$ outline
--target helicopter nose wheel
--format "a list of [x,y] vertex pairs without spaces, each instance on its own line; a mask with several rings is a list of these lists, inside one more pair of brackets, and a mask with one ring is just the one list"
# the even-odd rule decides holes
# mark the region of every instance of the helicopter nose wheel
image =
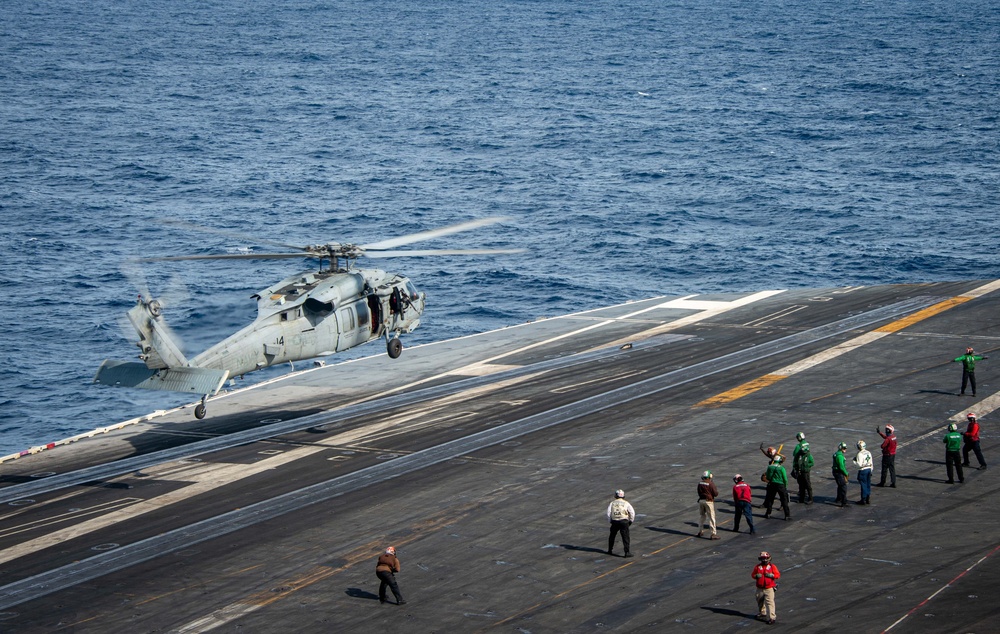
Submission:
[[207,409],[205,401],[205,396],[202,400],[195,408],[194,413],[195,417],[199,420],[204,419],[207,413]]
[[398,358],[401,354],[403,348],[402,341],[397,338],[392,338],[387,340],[387,352],[389,357],[393,359]]

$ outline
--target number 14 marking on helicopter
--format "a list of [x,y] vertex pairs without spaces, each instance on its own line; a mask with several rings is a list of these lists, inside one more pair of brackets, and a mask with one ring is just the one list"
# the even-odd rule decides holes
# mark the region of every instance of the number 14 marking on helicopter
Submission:
[[401,335],[418,328],[425,305],[425,294],[418,291],[406,276],[377,269],[355,269],[352,262],[361,257],[387,258],[444,255],[516,254],[523,249],[462,249],[396,250],[400,246],[498,223],[506,219],[491,217],[363,245],[333,243],[303,247],[272,243],[295,251],[277,253],[178,256],[143,258],[140,262],[217,259],[259,259],[318,258],[319,269],[295,274],[253,295],[257,302],[257,316],[251,324],[188,360],[163,319],[161,301],[140,293],[136,304],[126,315],[136,334],[140,362],[105,360],[93,380],[98,384],[203,394],[195,410],[197,419],[205,418],[207,399],[219,391],[227,379],[270,366],[337,353],[380,338],[385,340],[389,357],[398,358],[402,351]]

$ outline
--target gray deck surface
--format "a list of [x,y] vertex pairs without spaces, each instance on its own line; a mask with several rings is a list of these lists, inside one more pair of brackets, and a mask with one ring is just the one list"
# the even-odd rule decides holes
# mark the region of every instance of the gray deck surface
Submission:
[[[979,413],[986,460],[997,455],[994,411],[1000,403],[1000,357],[979,362],[977,397],[958,395],[961,367],[950,361],[970,345],[986,355],[1000,346],[1000,285],[989,281],[656,298],[408,349],[395,361],[372,347],[373,357],[314,369],[212,399],[203,422],[186,407],[133,427],[0,465],[0,632],[328,632],[333,631],[448,632],[740,631],[997,632],[1000,525],[991,471],[966,469],[964,484],[946,484],[942,437],[950,419],[964,429],[967,411]],[[739,472],[754,486],[755,506],[764,499],[762,442],[790,453],[801,430],[813,448],[815,505],[791,504],[792,522],[755,510],[756,536],[732,533],[731,476]],[[867,441],[879,472],[878,426],[894,424],[899,440],[897,488],[874,488],[870,506],[835,507],[830,462],[838,442]],[[781,573],[775,626],[757,622],[751,571],[760,550],[768,550]],[[634,559],[608,555],[605,508],[620,487],[639,514],[631,530]],[[391,543],[398,551],[406,606],[378,603],[374,560]],[[697,482],[706,468],[715,473],[720,540],[697,539]],[[849,498],[859,499],[859,485],[851,479]]]

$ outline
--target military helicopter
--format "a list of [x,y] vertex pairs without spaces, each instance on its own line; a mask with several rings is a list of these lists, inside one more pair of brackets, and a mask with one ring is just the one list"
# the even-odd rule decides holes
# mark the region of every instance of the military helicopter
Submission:
[[[387,258],[443,255],[516,254],[523,249],[462,249],[396,250],[397,247],[501,222],[506,218],[490,217],[363,245],[333,243],[309,246],[294,246],[268,241],[260,241],[294,250],[290,252],[173,256],[142,258],[138,262],[220,259],[261,259],[318,258],[320,268],[292,275],[251,296],[257,301],[257,316],[252,323],[191,359],[187,359],[163,318],[163,302],[141,292],[134,307],[127,312],[127,318],[138,336],[139,362],[105,360],[100,367],[93,382],[107,385],[202,394],[201,402],[195,407],[195,417],[202,420],[207,413],[207,399],[219,392],[226,380],[274,365],[330,355],[380,338],[385,340],[389,358],[398,358],[404,348],[399,337],[418,328],[426,299],[405,276],[376,269],[353,268],[357,258]],[[200,228],[210,232],[233,235],[229,232]]]

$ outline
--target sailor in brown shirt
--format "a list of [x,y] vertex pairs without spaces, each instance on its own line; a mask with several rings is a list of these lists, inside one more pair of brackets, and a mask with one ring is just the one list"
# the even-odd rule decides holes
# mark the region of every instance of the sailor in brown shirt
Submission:
[[704,524],[707,517],[711,533],[709,539],[715,540],[719,539],[717,533],[716,518],[714,504],[714,500],[719,494],[716,486],[712,480],[712,476],[711,472],[706,470],[703,474],[701,480],[698,485],[699,507],[700,515],[698,537],[702,537]]
[[398,605],[407,604],[402,596],[395,578],[394,574],[400,572],[400,562],[396,556],[394,547],[390,546],[379,556],[376,568],[376,574],[380,581],[379,594],[379,599],[380,603],[386,603],[386,588],[388,587],[392,592]]

